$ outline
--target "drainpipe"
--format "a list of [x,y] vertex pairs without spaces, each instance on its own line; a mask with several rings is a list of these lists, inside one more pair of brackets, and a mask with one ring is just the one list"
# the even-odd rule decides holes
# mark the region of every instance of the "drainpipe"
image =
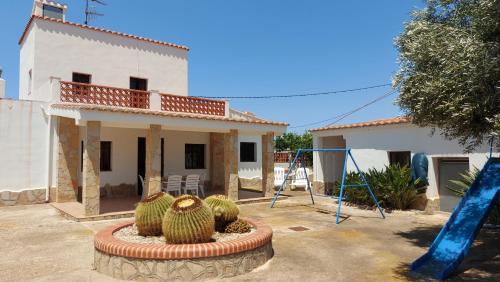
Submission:
[[48,132],[46,145],[47,147],[47,165],[46,186],[46,192],[45,203],[49,202],[50,188],[51,188],[52,180],[52,161],[53,145],[52,147],[53,139],[52,122],[53,118],[42,105],[41,107],[44,114],[48,119]]

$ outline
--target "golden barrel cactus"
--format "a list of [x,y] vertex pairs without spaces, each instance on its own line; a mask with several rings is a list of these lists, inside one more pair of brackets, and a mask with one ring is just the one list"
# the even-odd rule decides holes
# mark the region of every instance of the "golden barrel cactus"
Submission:
[[163,233],[166,239],[166,242],[172,244],[188,244],[209,242],[214,232],[214,218],[211,210],[202,200],[195,196],[189,195],[183,195],[176,199],[164,215],[163,224]]
[[238,219],[239,210],[235,203],[224,195],[213,195],[206,198],[205,201],[210,208],[211,208],[214,215],[215,221],[215,229],[220,232],[224,232],[226,225]]
[[139,202],[135,210],[135,223],[138,229],[138,234],[142,236],[156,236],[161,235],[162,231],[162,226],[163,218],[165,213],[174,201],[174,199],[171,195],[161,192],[159,192],[154,194]]

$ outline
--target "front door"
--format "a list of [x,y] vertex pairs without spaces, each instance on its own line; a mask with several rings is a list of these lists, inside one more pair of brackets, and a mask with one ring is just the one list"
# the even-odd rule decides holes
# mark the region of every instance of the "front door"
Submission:
[[454,159],[442,159],[439,163],[439,185],[440,207],[441,211],[451,212],[455,207],[458,203],[461,198],[451,189],[458,190],[461,189],[449,180],[460,180],[461,178],[460,174],[464,174],[468,172],[469,166],[468,160]]
[[142,137],[138,137],[138,148],[137,153],[138,151],[137,162],[137,171],[138,195],[141,196],[142,194],[144,189],[143,184],[140,178],[138,177],[141,176],[143,180],[144,178],[145,180],[146,164],[146,138]]

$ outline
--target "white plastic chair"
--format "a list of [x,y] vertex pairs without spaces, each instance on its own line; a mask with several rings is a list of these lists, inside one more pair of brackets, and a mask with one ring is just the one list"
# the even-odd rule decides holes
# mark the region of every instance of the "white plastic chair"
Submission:
[[293,188],[299,187],[303,187],[307,190],[308,187],[307,186],[308,181],[307,178],[310,173],[309,168],[305,168],[306,171],[305,172],[303,167],[300,167],[296,169],[296,172],[293,179],[291,184]]
[[274,170],[274,186],[277,187],[281,187],[285,179],[285,169],[282,167],[275,167]]
[[140,180],[140,185],[142,185],[142,191],[141,200],[143,200],[147,194],[145,190],[145,186],[143,177],[140,175],[138,175]]
[[177,193],[178,196],[182,194],[182,188],[181,190],[182,182],[182,176],[180,175],[169,175],[168,178],[166,185],[165,192],[169,193],[170,194],[172,192],[177,192],[178,194]]
[[198,192],[200,180],[200,175],[196,174],[190,174],[192,175],[187,175],[185,185],[185,193],[188,194],[188,191],[194,191],[196,195],[197,196],[198,196]]

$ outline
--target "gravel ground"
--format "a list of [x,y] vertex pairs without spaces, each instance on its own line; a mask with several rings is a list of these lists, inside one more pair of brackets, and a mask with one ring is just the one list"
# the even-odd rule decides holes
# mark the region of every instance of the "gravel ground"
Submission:
[[[114,233],[113,236],[121,240],[134,243],[151,244],[164,244],[165,240],[164,236],[148,236],[150,237],[139,236],[136,225],[134,225],[123,228]],[[235,240],[249,235],[255,232],[256,230],[255,228],[251,228],[250,232],[241,234],[237,233],[223,233],[215,232],[212,237],[215,242],[222,242],[226,241]]]

